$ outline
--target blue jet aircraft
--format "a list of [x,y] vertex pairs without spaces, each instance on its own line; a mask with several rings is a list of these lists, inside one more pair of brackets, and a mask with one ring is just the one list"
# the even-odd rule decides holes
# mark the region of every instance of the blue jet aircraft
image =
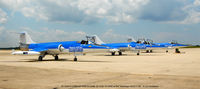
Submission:
[[11,53],[14,55],[39,55],[38,61],[42,61],[45,56],[47,55],[51,55],[55,57],[55,60],[59,60],[58,55],[61,54],[74,53],[75,55],[74,61],[77,61],[76,54],[76,53],[80,53],[85,52],[85,53],[94,52],[101,52],[108,51],[109,49],[109,47],[103,46],[99,46],[91,44],[88,44],[88,42],[83,40],[83,41],[80,42],[76,41],[72,41],[56,42],[40,43],[35,43],[30,37],[27,33],[28,32],[24,32],[20,33],[20,49],[23,51],[15,51]]
[[[97,35],[92,35],[94,36],[86,36],[87,40],[87,42],[88,40],[90,44],[100,45],[104,46],[108,46],[110,48],[109,53],[110,51],[111,55],[115,55],[116,51],[117,53],[118,51],[119,55],[122,55],[122,52],[129,51],[137,51],[137,55],[141,54],[140,53],[140,51],[145,50],[148,48],[153,47],[146,44],[138,43],[134,42],[120,43],[105,43],[102,41],[100,39]],[[154,46],[158,47],[155,45],[154,45]]]
[[190,45],[180,44],[178,42],[174,41],[167,43],[154,43],[153,40],[147,39],[137,39],[139,40],[135,42],[138,43],[147,44],[147,47],[150,47],[148,48],[152,50],[146,50],[147,54],[148,52],[152,52],[153,49],[166,49],[166,51],[167,53],[169,49],[172,49],[182,47],[188,46]]
[[150,41],[140,40],[135,42],[129,39],[127,43],[105,43],[102,41],[100,39],[97,35],[92,35],[94,36],[86,36],[87,40],[92,44],[101,45],[110,47],[110,48],[109,52],[113,55],[115,55],[116,52],[118,52],[120,56],[121,54],[122,56],[122,52],[127,51],[136,51],[138,56],[140,53],[140,51],[154,52],[151,50],[161,48],[171,48],[183,46],[187,46],[188,45],[184,45],[176,43],[154,43]]

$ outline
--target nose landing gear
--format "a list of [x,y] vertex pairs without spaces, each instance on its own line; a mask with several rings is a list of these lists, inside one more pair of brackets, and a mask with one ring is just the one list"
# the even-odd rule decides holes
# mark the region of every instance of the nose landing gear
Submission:
[[77,57],[75,55],[74,61],[77,61]]
[[60,59],[58,57],[58,55],[54,56],[55,57],[55,61],[56,60]]

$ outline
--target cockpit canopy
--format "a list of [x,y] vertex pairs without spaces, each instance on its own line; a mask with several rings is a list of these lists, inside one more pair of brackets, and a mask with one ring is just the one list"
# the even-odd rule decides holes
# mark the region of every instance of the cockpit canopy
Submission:
[[142,43],[143,44],[153,44],[153,40],[149,39],[137,39],[139,40],[135,42],[140,44]]
[[88,44],[89,42],[85,40],[83,40],[79,43],[82,44]]

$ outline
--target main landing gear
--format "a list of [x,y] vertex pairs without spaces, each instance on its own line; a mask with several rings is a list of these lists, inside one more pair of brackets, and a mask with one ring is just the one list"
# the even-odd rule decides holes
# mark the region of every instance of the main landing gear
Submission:
[[55,57],[55,61],[56,60],[60,59],[58,57],[58,55],[54,56]]
[[140,55],[140,50],[138,50],[137,55]]
[[49,53],[45,52],[43,53],[38,57],[38,61],[42,61],[44,57]]
[[77,61],[77,57],[75,55],[74,61]]
[[[44,55],[40,55],[38,58],[38,61],[42,61],[43,59],[46,55],[45,53]],[[59,60],[59,59],[58,55],[52,55],[56,61]],[[74,61],[77,61],[77,57],[75,55]]]
[[119,55],[122,55],[122,52],[119,51]]
[[[38,61],[42,61],[43,59],[46,55],[45,53],[45,55],[41,55],[38,57]],[[58,60],[59,59],[58,55],[53,55],[55,60]]]
[[112,52],[111,55],[114,56],[115,54],[115,52]]
[[[120,56],[121,54],[122,56],[122,52],[121,51],[118,52]],[[115,52],[112,52],[111,55],[114,56],[115,54]]]
[[175,53],[181,53],[179,49],[177,47],[175,50]]
[[152,53],[154,51],[152,50],[146,50],[146,53]]
[[43,56],[39,56],[38,59],[38,61],[42,61],[43,60]]

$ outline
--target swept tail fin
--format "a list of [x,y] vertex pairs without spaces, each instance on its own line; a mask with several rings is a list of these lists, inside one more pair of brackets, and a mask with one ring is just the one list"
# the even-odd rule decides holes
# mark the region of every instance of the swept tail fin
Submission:
[[19,33],[20,35],[20,42],[19,40],[20,45],[20,49],[24,51],[28,51],[29,50],[28,47],[29,44],[35,43],[31,38],[28,33],[24,31],[24,32]]
[[126,40],[129,42],[135,42],[137,41],[133,38],[131,37]]
[[27,32],[21,32],[20,35],[20,45],[21,43],[24,44],[30,44],[35,43],[31,38]]

